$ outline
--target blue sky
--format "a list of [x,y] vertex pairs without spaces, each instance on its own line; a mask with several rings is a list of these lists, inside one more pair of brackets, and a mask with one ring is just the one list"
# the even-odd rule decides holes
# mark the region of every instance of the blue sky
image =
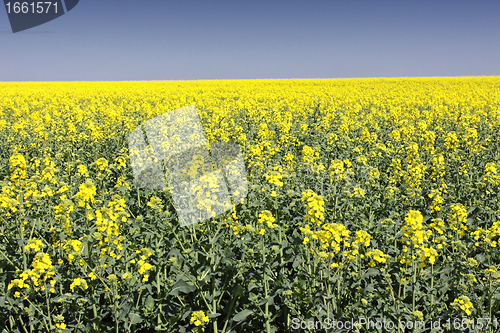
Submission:
[[0,9],[0,81],[102,81],[300,78],[416,77],[443,76],[500,76],[500,1],[430,0],[294,0],[282,1],[204,0],[80,0],[79,4],[70,12],[50,22],[23,32],[12,34],[6,10]]

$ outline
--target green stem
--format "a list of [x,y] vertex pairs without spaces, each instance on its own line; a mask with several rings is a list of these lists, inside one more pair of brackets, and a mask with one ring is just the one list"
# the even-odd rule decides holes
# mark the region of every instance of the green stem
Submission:
[[415,291],[416,281],[417,267],[415,263],[413,263],[413,268],[414,272],[412,282],[413,282],[412,293],[412,308],[413,314],[415,311],[415,301],[416,295]]
[[[340,304],[340,282],[341,278],[340,277],[337,281],[337,299],[339,302]],[[337,307],[336,304],[337,303],[334,303],[334,307],[335,311]],[[335,298],[334,301],[335,302],[336,302]]]
[[[310,250],[308,249],[306,249],[307,255],[307,265],[309,277],[312,276],[311,263],[310,254]],[[312,289],[311,291],[312,285],[310,282],[309,287],[309,293],[311,297]]]
[[265,307],[265,317],[266,333],[271,333],[270,323],[269,312],[268,291],[268,283],[267,278],[266,269],[265,265],[266,261],[265,251],[264,236],[262,236],[262,247],[263,267],[263,277],[265,296],[266,300]]
[[[161,291],[160,282],[160,278],[161,270],[159,269],[155,269],[157,270],[156,275],[157,292],[158,298],[158,299],[162,298],[160,296]],[[158,325],[161,325],[162,323],[161,315],[162,311],[162,309],[160,306],[159,309],[157,320]],[[157,238],[156,245],[156,249],[160,248],[159,247],[159,242],[160,242]],[[139,296],[140,298],[140,293]],[[142,290],[141,291],[142,293]]]
[[114,289],[114,306],[115,324],[115,329],[116,333],[120,333],[119,331],[119,327],[118,310],[117,294],[117,287],[116,287],[112,289]]
[[433,309],[434,297],[434,289],[433,291],[434,285],[434,267],[435,266],[431,265],[431,291],[432,289],[431,298],[431,310]]
[[[30,298],[25,299],[30,303],[31,306],[40,313],[45,325],[47,332],[49,332],[49,328],[45,320],[45,316],[46,317],[42,310],[38,309],[29,299]],[[22,323],[24,328],[24,323],[20,317]]]
[[[212,313],[214,316],[217,312],[216,286],[215,280],[216,278],[215,274],[217,266],[215,261],[215,257],[213,252],[214,244],[214,239],[218,235],[214,234],[212,240],[210,240],[211,247],[209,252],[210,254],[212,270],[211,283],[212,281]],[[213,324],[213,332],[216,333],[218,332],[218,329],[216,317],[214,317]],[[220,227],[220,222],[219,225]]]
[[[94,316],[94,319],[97,318],[97,311],[95,303],[93,304],[92,305],[93,312]],[[94,322],[93,321],[93,326],[94,330],[98,332],[99,330],[98,324]]]
[[[48,319],[50,327],[52,325],[50,315],[50,310],[49,297],[47,289],[46,283],[44,283],[45,287],[45,294],[47,307]],[[30,327],[32,326],[31,321],[30,319]]]
[[23,320],[22,319],[21,315],[19,315],[19,319],[22,325],[23,329],[25,333],[28,333],[28,331],[27,331]]
[[[23,256],[23,265],[25,272],[27,269],[27,262],[26,253],[23,247],[24,246],[20,246],[20,249]],[[20,236],[21,236],[20,239],[23,240],[24,240],[24,233],[22,224],[17,218],[19,228]]]
[[3,253],[0,249],[0,254],[2,254],[9,263],[17,270],[19,269],[18,266],[17,266]]
[[174,229],[173,227],[172,230],[172,231],[176,239],[181,247],[184,253],[186,250],[183,245],[183,244],[180,240],[177,234]]
[[492,307],[493,303],[492,300],[492,295],[491,288],[492,280],[490,276],[489,281],[489,289],[488,287],[489,291],[489,318],[492,318]]
[[234,296],[231,301],[230,305],[226,319],[226,320],[221,333],[225,333],[226,328],[229,321],[230,316],[232,312],[237,296]]
[[139,208],[141,206],[140,199],[140,193],[139,195],[140,190],[138,186],[137,189],[137,199]]
[[[217,307],[216,292],[215,279],[215,275],[212,275],[212,314],[216,314]],[[214,333],[218,333],[217,320],[216,318],[213,318],[213,329]]]

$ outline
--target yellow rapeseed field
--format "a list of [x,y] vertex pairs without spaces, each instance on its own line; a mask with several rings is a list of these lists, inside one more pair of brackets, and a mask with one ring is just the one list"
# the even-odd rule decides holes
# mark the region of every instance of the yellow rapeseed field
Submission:
[[[5,332],[241,332],[342,331],[339,325],[357,323],[351,332],[377,332],[377,323],[393,323],[395,332],[421,331],[432,328],[437,332],[498,332],[500,324],[500,240],[500,77],[465,77],[451,78],[128,82],[0,83],[0,277],[0,331]],[[169,190],[147,190],[135,186],[127,142],[130,132],[149,119],[188,105],[195,105],[208,142],[233,142],[239,146],[244,156],[248,186],[248,197],[220,216],[184,228],[180,225]]]

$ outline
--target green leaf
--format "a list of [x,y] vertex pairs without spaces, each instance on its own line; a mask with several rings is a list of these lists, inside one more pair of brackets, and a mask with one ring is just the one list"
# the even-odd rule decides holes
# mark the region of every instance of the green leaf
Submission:
[[361,277],[363,280],[363,278],[367,278],[371,276],[379,275],[379,270],[374,268],[371,268],[367,270]]
[[152,311],[154,308],[154,298],[150,295],[148,295],[148,296],[145,303],[145,307],[147,310]]
[[139,314],[130,312],[132,313],[129,313],[129,317],[131,321],[131,325],[137,324],[143,321],[143,319]]
[[248,286],[248,291],[250,291],[256,287],[258,286],[253,282],[250,282]]
[[233,318],[234,321],[239,322],[243,321],[249,316],[254,313],[253,312],[253,311],[249,309],[245,309],[236,314]]
[[242,296],[243,294],[243,288],[242,286],[238,284],[234,290],[233,293],[233,297],[235,297]]
[[274,305],[274,298],[273,296],[269,296],[269,297],[261,299],[258,304],[260,306],[266,304],[266,303],[270,305]]
[[185,281],[181,279],[175,283],[170,292],[169,295],[179,296],[179,293],[186,293],[186,294],[194,291],[196,288],[193,284],[189,284]]
[[221,233],[212,239],[209,243],[209,244],[213,244],[213,243],[217,242],[217,241],[224,233],[221,232]]
[[222,313],[218,313],[212,314],[213,313],[209,313],[206,315],[210,318],[215,318],[220,316],[221,314]]
[[365,292],[369,292],[367,293],[374,292],[376,290],[375,285],[374,283],[370,284],[365,287]]

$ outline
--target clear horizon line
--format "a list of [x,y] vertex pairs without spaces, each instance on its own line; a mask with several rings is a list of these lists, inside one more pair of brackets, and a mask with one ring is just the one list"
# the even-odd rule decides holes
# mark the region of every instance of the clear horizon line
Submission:
[[178,82],[201,81],[248,81],[261,80],[259,81],[268,80],[341,80],[372,79],[403,79],[408,78],[412,79],[427,78],[468,78],[491,77],[500,77],[500,75],[459,75],[457,76],[411,76],[389,77],[349,77],[327,78],[263,78],[241,79],[188,79],[152,80],[111,80],[107,81],[103,80],[95,80],[91,81],[85,80],[79,80],[69,81],[65,80],[57,81],[0,81],[0,83],[83,83],[90,82],[88,83],[111,82]]

